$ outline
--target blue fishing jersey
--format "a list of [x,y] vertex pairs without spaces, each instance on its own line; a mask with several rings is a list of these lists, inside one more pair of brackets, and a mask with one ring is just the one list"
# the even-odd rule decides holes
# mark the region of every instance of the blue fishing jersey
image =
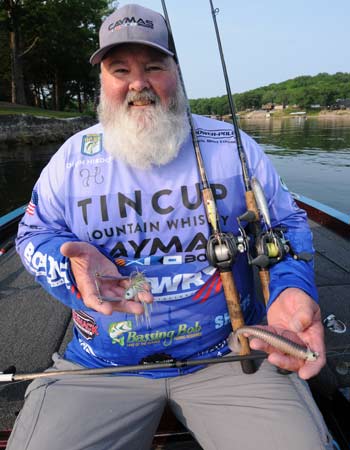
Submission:
[[[30,203],[19,227],[17,249],[26,268],[49,293],[73,310],[74,336],[65,353],[66,358],[87,367],[100,367],[139,364],[155,361],[219,357],[228,352],[227,337],[232,330],[219,272],[207,261],[206,248],[210,233],[204,209],[196,160],[190,135],[174,160],[166,165],[145,170],[132,167],[111,157],[103,147],[103,127],[98,124],[69,138],[45,167],[34,187]],[[84,241],[93,245],[117,265],[119,272],[124,275],[142,272],[150,284],[154,299],[149,321],[131,314],[115,312],[110,316],[105,316],[85,306],[75,285],[68,259],[60,254],[60,246],[67,241]],[[216,202],[222,231],[239,234],[237,218],[246,211],[244,183],[233,130],[230,124],[193,115],[194,122],[207,174]],[[295,252],[313,252],[312,241],[304,211],[299,209],[263,151],[253,139],[241,132],[250,174],[259,180],[265,192],[273,226],[283,226]],[[294,260],[290,255],[270,269],[270,305],[286,287],[299,287],[317,300],[312,263]],[[246,253],[238,255],[232,270],[246,323],[257,324],[265,313],[265,306],[256,299],[251,268],[248,263]],[[141,371],[137,375],[156,377],[172,376],[197,370],[193,368]]]

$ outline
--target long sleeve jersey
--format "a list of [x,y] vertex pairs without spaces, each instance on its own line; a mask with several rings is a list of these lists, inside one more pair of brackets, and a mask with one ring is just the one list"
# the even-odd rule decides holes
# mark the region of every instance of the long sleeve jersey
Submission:
[[[103,127],[98,124],[67,139],[44,169],[34,187],[31,200],[19,228],[16,246],[26,268],[49,293],[71,308],[74,322],[74,336],[65,353],[66,358],[88,367],[102,367],[181,359],[199,359],[220,356],[228,352],[227,337],[232,329],[219,273],[207,260],[206,247],[210,232],[206,218],[195,156],[190,135],[182,146],[177,157],[166,165],[145,170],[137,169],[111,157],[103,146]],[[142,272],[150,284],[154,301],[149,321],[122,312],[105,316],[85,306],[75,285],[68,259],[60,254],[60,246],[67,241],[86,241],[98,248],[106,257],[115,262],[121,275],[129,275],[137,271]],[[223,232],[239,233],[237,218],[246,211],[242,173],[232,125],[194,115],[194,122],[207,174],[217,205],[220,225]],[[286,227],[286,236],[296,252],[312,252],[312,240],[304,211],[299,209],[263,151],[253,139],[241,132],[250,173],[260,181],[266,196],[273,226]],[[312,263],[295,260],[288,255],[283,261],[270,268],[270,306],[283,289],[290,287],[300,288],[317,300]],[[232,269],[246,323],[257,324],[265,313],[265,307],[256,299],[252,271],[245,253],[238,255]],[[154,377],[173,376],[198,368],[140,371],[138,375]]]

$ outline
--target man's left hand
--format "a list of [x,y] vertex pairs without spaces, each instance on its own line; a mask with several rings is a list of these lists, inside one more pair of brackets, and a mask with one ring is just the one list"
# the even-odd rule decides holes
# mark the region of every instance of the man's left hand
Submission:
[[251,344],[251,348],[265,351],[269,354],[268,359],[270,363],[287,370],[298,372],[300,378],[308,379],[316,375],[325,364],[326,360],[325,354],[324,331],[321,319],[320,309],[316,302],[302,290],[295,288],[288,288],[283,291],[272,304],[267,313],[268,329],[287,338],[307,347],[320,354],[316,361],[306,361],[290,356],[284,354],[278,351],[273,347],[268,345],[257,339],[252,339]]

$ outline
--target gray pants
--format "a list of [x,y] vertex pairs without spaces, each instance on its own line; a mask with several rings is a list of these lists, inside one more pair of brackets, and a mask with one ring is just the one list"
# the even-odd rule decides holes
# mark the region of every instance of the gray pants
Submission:
[[[68,376],[57,379],[43,379],[34,381],[28,388],[24,406],[17,420],[7,450],[136,450],[149,449],[166,403],[170,405],[177,417],[192,433],[205,450],[230,450],[234,449],[255,450],[312,450],[333,448],[327,429],[306,384],[294,374],[286,376],[278,374],[275,368],[265,361],[254,375],[243,375],[239,363],[227,363],[208,367],[193,374],[165,379],[147,379],[136,376]],[[60,370],[80,367],[55,356],[55,369]]]

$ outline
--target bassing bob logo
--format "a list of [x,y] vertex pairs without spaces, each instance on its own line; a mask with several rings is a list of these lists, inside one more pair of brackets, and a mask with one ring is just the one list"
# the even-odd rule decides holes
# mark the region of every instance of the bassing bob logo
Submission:
[[202,333],[202,328],[199,322],[197,321],[193,324],[184,323],[178,324],[177,329],[168,329],[163,331],[159,330],[154,330],[147,333],[138,333],[132,330],[132,323],[129,319],[128,321],[114,322],[109,325],[108,332],[113,344],[118,344],[122,347],[126,346],[129,347],[135,347],[149,345],[159,344],[165,347],[169,346],[175,341],[200,337]]
[[112,23],[108,26],[108,30],[111,31],[117,31],[123,27],[135,26],[139,26],[153,29],[154,27],[153,22],[150,20],[144,20],[140,18],[136,20],[135,17],[124,17],[124,18]]

